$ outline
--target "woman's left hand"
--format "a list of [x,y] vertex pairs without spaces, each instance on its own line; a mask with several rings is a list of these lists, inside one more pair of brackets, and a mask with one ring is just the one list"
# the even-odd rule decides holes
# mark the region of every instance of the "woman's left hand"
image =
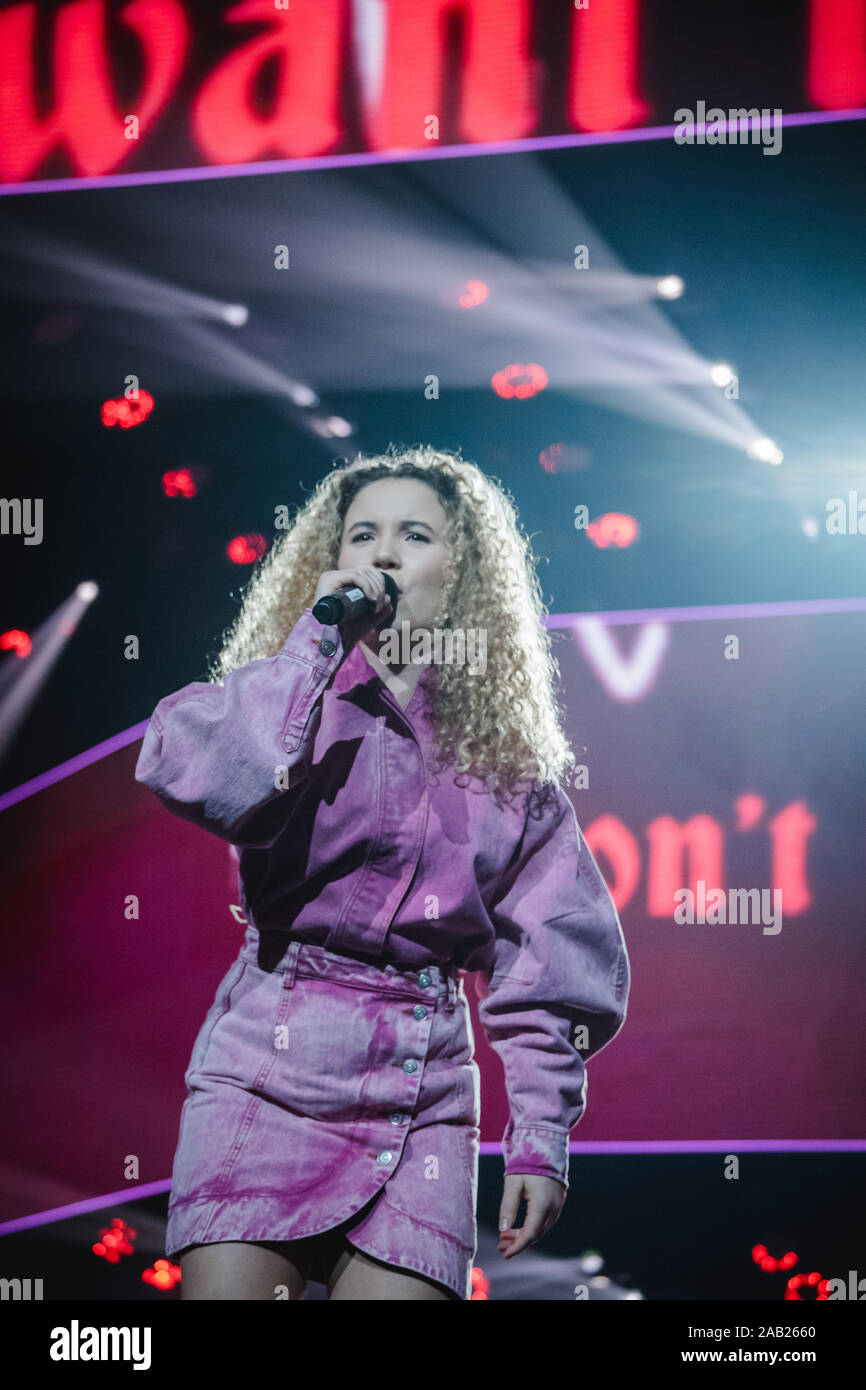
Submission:
[[[558,1220],[567,1195],[565,1185],[553,1178],[536,1175],[509,1175],[504,1178],[503,1198],[500,1207],[500,1223],[499,1252],[509,1259],[528,1246],[540,1240]],[[524,1225],[519,1228],[515,1227],[521,1197],[525,1197],[527,1209]]]

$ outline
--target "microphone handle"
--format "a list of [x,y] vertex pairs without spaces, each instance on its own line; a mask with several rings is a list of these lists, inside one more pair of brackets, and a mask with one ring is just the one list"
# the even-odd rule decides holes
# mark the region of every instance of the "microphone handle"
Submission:
[[344,622],[362,613],[371,607],[369,600],[362,589],[355,586],[330,595],[323,596],[312,609],[313,616],[324,625],[339,626]]
[[[349,588],[342,589],[333,594],[324,596],[316,603],[312,610],[313,616],[324,625],[339,625],[365,613],[374,611],[373,604],[361,588],[355,585]],[[386,573],[384,579],[386,591],[395,608],[398,600],[397,587],[390,575]]]

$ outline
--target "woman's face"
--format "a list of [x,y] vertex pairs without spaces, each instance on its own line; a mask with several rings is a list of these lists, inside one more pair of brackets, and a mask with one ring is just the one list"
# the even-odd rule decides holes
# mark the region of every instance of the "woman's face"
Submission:
[[413,478],[379,479],[365,486],[353,500],[346,515],[338,564],[339,569],[369,565],[390,573],[400,592],[396,613],[389,623],[399,631],[402,620],[408,620],[412,629],[431,627],[440,602],[442,571],[447,550],[444,538],[447,517],[434,488]]

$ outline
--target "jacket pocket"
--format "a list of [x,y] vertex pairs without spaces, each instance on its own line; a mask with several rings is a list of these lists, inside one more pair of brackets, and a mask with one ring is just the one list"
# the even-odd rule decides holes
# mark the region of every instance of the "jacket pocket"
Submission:
[[247,963],[239,957],[232,965],[218,987],[214,1001],[197,1035],[184,1079],[188,1090],[190,1089],[191,1077],[201,1066],[216,1027],[230,1009],[232,994],[244,975]]
[[318,686],[317,672],[311,670],[309,681],[300,698],[292,708],[282,733],[282,745],[287,753],[294,753],[313,736],[321,715],[321,697],[317,694]]

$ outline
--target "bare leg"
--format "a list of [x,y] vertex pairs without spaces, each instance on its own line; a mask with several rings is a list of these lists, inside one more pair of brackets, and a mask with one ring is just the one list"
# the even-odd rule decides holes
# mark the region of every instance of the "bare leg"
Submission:
[[402,1270],[373,1259],[359,1250],[347,1245],[333,1266],[327,1287],[330,1301],[364,1300],[443,1301],[458,1299],[455,1293],[417,1274]]
[[243,1241],[229,1241],[193,1246],[181,1256],[181,1300],[275,1300],[285,1286],[290,1300],[302,1300],[306,1285],[306,1274],[285,1255],[263,1244]]

